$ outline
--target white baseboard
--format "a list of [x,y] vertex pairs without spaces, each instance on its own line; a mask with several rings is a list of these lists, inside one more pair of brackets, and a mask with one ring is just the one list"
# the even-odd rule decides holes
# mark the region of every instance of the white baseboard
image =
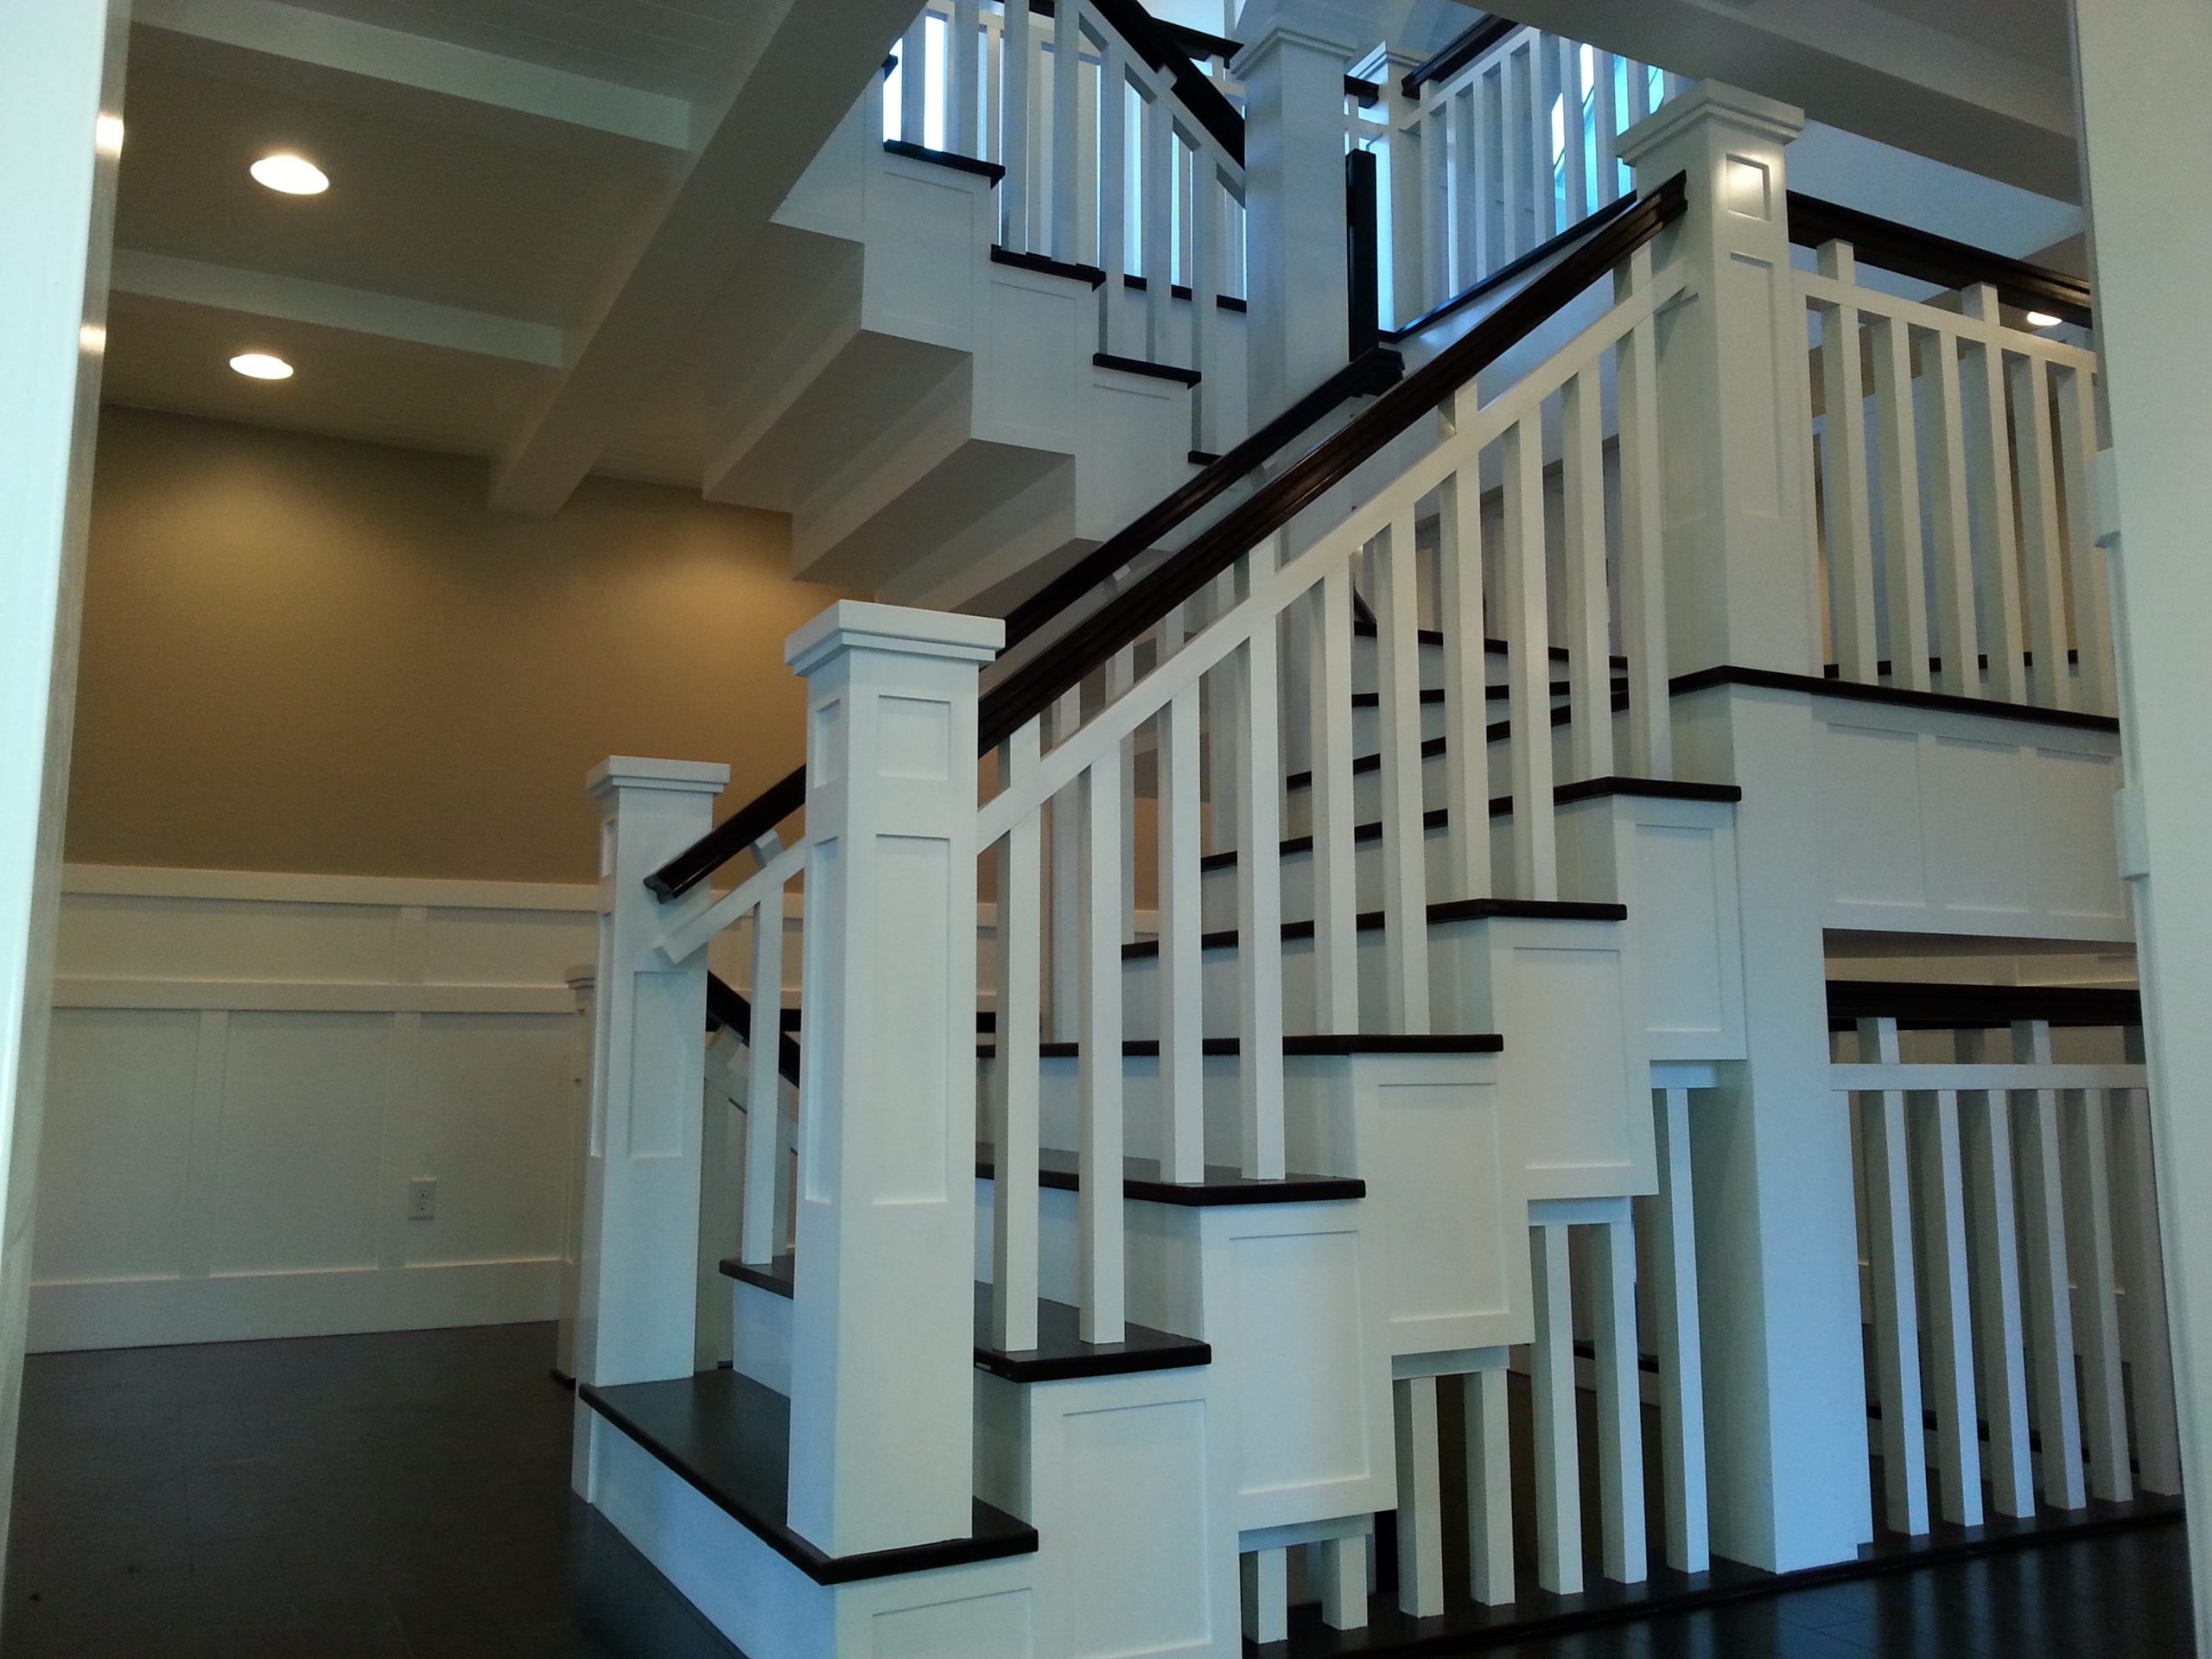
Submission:
[[550,1320],[558,1313],[563,1264],[556,1258],[417,1266],[37,1283],[31,1288],[28,1348],[35,1352],[258,1339]]

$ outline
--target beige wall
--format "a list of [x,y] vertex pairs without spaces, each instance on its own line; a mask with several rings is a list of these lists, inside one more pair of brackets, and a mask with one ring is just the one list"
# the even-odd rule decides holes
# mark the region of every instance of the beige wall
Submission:
[[725,810],[798,763],[804,690],[782,663],[782,639],[838,594],[788,579],[788,522],[777,515],[713,505],[677,488],[591,479],[556,519],[525,521],[486,510],[481,461],[111,407],[99,429],[67,857],[85,862],[539,880],[591,879],[594,819],[582,787],[587,768],[610,752],[725,761],[734,769]]

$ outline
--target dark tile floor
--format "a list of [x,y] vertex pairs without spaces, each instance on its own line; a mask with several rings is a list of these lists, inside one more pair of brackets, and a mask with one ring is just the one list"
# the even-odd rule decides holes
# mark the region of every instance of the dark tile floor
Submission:
[[[615,1533],[566,1491],[572,1397],[548,1379],[551,1329],[541,1325],[37,1357],[29,1363],[1,1649],[8,1658],[225,1659],[731,1659],[734,1653]],[[1496,1651],[1522,1659],[2177,1659],[2189,1651],[2190,1605],[2183,1532],[2172,1524],[1817,1589]]]

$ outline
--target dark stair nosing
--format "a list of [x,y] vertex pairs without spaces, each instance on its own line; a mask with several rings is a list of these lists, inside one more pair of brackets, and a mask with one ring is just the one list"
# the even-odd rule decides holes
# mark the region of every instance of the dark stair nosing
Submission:
[[[1591,799],[1620,798],[1669,799],[1726,804],[1740,804],[1742,794],[1739,786],[1614,776],[1585,780],[1554,787],[1554,805],[1568,805]],[[1230,849],[1203,856],[1198,862],[1202,872],[1236,868],[1239,851]],[[1284,858],[1313,851],[1313,836],[1305,835],[1282,839],[1278,850]],[[1384,833],[1382,823],[1376,821],[1356,825],[1351,833],[1355,844],[1380,840]],[[1449,809],[1437,808],[1423,812],[1423,830],[1443,829],[1449,824]],[[1513,817],[1512,798],[1493,797],[1489,804],[1490,817],[1496,818]]]
[[[1489,723],[1484,728],[1485,744],[1510,741],[1512,734],[1512,721],[1507,720]],[[1448,740],[1441,735],[1421,742],[1419,755],[1423,761],[1438,758],[1448,752]],[[1355,775],[1381,769],[1384,755],[1379,752],[1355,758],[1350,768]],[[1549,723],[1554,727],[1572,725],[1575,711],[1570,707],[1559,707],[1550,710]],[[1290,790],[1311,788],[1313,773],[1309,770],[1289,774],[1284,785]],[[1630,705],[1627,693],[1616,691],[1611,698],[1611,713],[1616,715],[1625,713]]]
[[[1225,294],[1217,294],[1215,302],[1217,308],[1237,313],[1248,312],[1249,302],[1241,296]],[[1148,290],[1149,283],[1142,274],[1125,272],[1121,280],[1126,289],[1141,292]],[[1187,284],[1177,283],[1171,285],[1171,296],[1176,300],[1188,302],[1194,300],[1193,289]]]
[[1001,164],[949,151],[933,149],[905,140],[893,138],[882,141],[886,152],[909,159],[932,164],[986,178],[995,186],[1003,181],[1006,169]]
[[[1616,903],[1579,901],[1483,899],[1438,902],[1427,906],[1427,924],[1503,918],[1569,921],[1621,922],[1626,919],[1627,906]],[[1200,936],[1201,949],[1235,948],[1240,940],[1237,929],[1207,931]],[[1121,949],[1124,960],[1156,957],[1160,950],[1157,938],[1126,944]],[[1284,922],[1281,936],[1286,942],[1313,938],[1316,927],[1313,920]],[[1358,931],[1378,931],[1386,926],[1384,912],[1360,912],[1355,924]]]
[[1204,467],[1220,461],[1221,456],[1216,453],[1196,448],[1186,451],[1186,460],[1189,464]]
[[1101,351],[1093,353],[1092,360],[1095,366],[1143,377],[1173,381],[1188,387],[1196,387],[1203,378],[1198,371],[1171,364],[1152,362]]
[[1082,282],[1094,289],[1103,286],[1107,274],[1101,267],[1060,260],[1044,255],[1017,251],[995,244],[988,255],[992,262],[1036,273],[1058,276]]
[[[1459,1055],[1500,1052],[1504,1044],[1501,1033],[1453,1034],[1336,1033],[1288,1035],[1282,1041],[1286,1058],[1344,1058],[1363,1056]],[[1202,1053],[1211,1058],[1236,1057],[1241,1054],[1241,1039],[1232,1037],[1203,1038]],[[1158,1058],[1161,1047],[1157,1039],[1128,1039],[1121,1045],[1124,1058]],[[1077,1041],[1046,1041],[1039,1043],[1039,1058],[1079,1058],[1083,1046]],[[997,1044],[994,1041],[977,1043],[978,1058],[996,1058]]]
[[1724,664],[1674,677],[1669,683],[1669,695],[1678,696],[1723,686],[1776,690],[1848,701],[1976,715],[2115,734],[2121,729],[2117,717],[1932,691],[1924,691],[1769,670]]
[[820,1585],[842,1584],[1032,1554],[1039,1548],[1035,1529],[987,1503],[974,1501],[970,1534],[922,1544],[844,1556],[831,1556],[791,1529],[788,1521],[789,1403],[785,1395],[735,1371],[715,1370],[668,1381],[579,1389],[579,1397],[694,1489]]
[[[1370,614],[1366,616],[1355,615],[1351,628],[1355,635],[1366,638],[1379,637],[1379,625]],[[1423,645],[1443,645],[1446,638],[1440,630],[1421,628],[1416,631],[1418,643]],[[1510,642],[1493,637],[1485,637],[1483,648],[1487,654],[1510,655]],[[1569,662],[1573,655],[1566,646],[1547,645],[1548,660],[1557,663]],[[1608,661],[1611,669],[1625,671],[1629,665],[1624,655],[1611,654]]]
[[[1250,1178],[1227,1166],[1207,1166],[1202,1182],[1174,1183],[1163,1179],[1157,1160],[1127,1156],[1124,1160],[1124,1198],[1182,1207],[1198,1208],[1355,1199],[1365,1196],[1366,1185],[1363,1178],[1291,1173],[1275,1180]],[[1039,1154],[1039,1184],[1045,1188],[1071,1192],[1081,1191],[1077,1160],[1074,1154],[1049,1149]],[[977,1179],[995,1179],[995,1154],[988,1145],[978,1143],[976,1168]]]
[[[1080,1338],[1079,1309],[1050,1299],[1039,1298],[1039,1344],[1032,1350],[1003,1351],[991,1343],[991,1286],[979,1281],[975,1287],[975,1368],[1020,1383],[1134,1374],[1211,1364],[1211,1344],[1133,1322],[1127,1324],[1122,1342],[1095,1344]],[[766,1267],[725,1259],[719,1265],[723,1275],[789,1300],[795,1295],[795,1258],[787,1252]]]

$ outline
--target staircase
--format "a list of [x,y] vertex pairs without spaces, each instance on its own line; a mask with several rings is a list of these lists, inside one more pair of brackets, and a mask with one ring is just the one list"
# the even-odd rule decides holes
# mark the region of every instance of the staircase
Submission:
[[[872,92],[796,194],[749,303],[800,321],[732,380],[733,432],[712,489],[794,512],[804,569],[899,592],[1024,590],[1010,620],[845,601],[789,642],[810,690],[808,769],[715,824],[720,766],[617,758],[597,772],[605,880],[576,1352],[578,1488],[753,1659],[787,1655],[1375,1653],[1540,1630],[1847,1558],[1873,1536],[1864,1411],[1872,1373],[1892,1529],[1928,1534],[1927,1473],[1895,1431],[1917,1416],[1910,1228],[1880,1234],[1864,1359],[1856,1215],[1910,1162],[1886,1116],[1888,1163],[1858,1158],[1833,1096],[1978,1087],[1862,1075],[1829,1055],[1823,930],[1869,925],[2120,938],[2126,918],[2080,828],[2115,778],[2101,568],[2066,515],[2086,512],[2088,351],[2010,326],[1987,265],[1956,312],[1861,287],[1834,213],[1779,193],[1791,111],[1720,88],[1677,89],[1532,31],[1495,31],[1394,88],[1387,137],[1442,183],[1396,199],[1389,235],[1424,249],[1402,359],[1376,353],[1209,460],[1202,442],[1232,419],[1206,211],[1128,315],[1120,171],[1075,160],[1125,150],[1128,115],[1167,159],[1132,211],[1160,249],[1189,205],[1236,178],[1205,73],[1126,0],[1058,0],[1046,53],[1035,14],[957,3],[917,21],[891,125]],[[1459,139],[1579,75],[1596,117],[1553,207],[1540,148],[1503,146],[1495,189]],[[1923,879],[1892,897],[1818,846],[1910,834]],[[2115,1345],[2091,1353],[2100,1500],[2113,1502]],[[1955,1497],[1961,1439],[1956,1368],[1936,1424]],[[1850,226],[1869,257],[1928,262],[1878,220]],[[2061,1067],[1979,1089],[2092,1087]],[[1819,270],[1793,274],[1789,237],[1820,231]],[[2050,1402],[2067,1342],[2041,1324]],[[1980,1339],[1994,1354],[2027,1344],[2017,1318]],[[1049,84],[1049,118],[1008,121]],[[1773,186],[1750,213],[1740,168]],[[2088,1501],[2054,1478],[2046,1508]]]

